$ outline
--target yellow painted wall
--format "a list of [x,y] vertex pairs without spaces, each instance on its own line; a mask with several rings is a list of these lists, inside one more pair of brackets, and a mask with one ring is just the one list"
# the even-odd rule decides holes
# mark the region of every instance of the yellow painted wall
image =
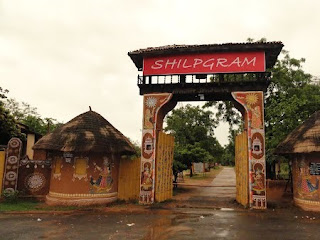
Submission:
[[141,160],[140,158],[137,158],[133,159],[121,159],[120,163],[118,187],[118,198],[121,200],[137,200],[139,199],[140,187],[140,170]]
[[0,151],[0,197],[2,193],[3,177],[4,172],[5,156],[5,151]]
[[31,148],[34,146],[35,142],[35,135],[33,134],[28,134],[27,137],[27,142],[26,153],[29,158],[29,159],[33,159],[34,153],[33,149]]
[[173,192],[173,178],[172,167],[173,161],[174,141],[174,137],[168,134],[162,133],[164,132],[159,132],[158,137],[157,149],[156,156],[156,170],[155,197],[155,201],[160,202],[167,200],[172,198]]
[[249,188],[248,167],[248,147],[247,132],[244,132],[236,136],[235,147],[235,157],[236,179],[236,201],[245,206],[248,206],[249,202]]

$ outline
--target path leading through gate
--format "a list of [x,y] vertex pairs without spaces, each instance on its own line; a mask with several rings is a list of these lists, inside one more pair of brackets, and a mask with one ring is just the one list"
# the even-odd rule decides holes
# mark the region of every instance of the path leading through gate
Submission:
[[175,207],[187,207],[185,206],[200,208],[205,208],[236,207],[239,205],[235,204],[236,194],[236,178],[235,169],[232,167],[223,167],[220,173],[213,179],[211,183],[204,185],[178,185],[178,194],[173,198],[176,200]]
[[207,187],[199,188],[199,196],[207,197],[226,198],[235,199],[236,197],[236,178],[235,171],[233,167],[224,167],[222,170],[216,177],[216,178],[208,185],[213,187]]

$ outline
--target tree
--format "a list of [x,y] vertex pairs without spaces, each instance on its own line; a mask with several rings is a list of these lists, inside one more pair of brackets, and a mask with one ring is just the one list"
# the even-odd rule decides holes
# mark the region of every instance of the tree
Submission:
[[192,176],[192,162],[212,162],[217,161],[217,157],[222,154],[223,149],[214,136],[214,129],[217,123],[212,119],[213,113],[210,111],[205,111],[198,106],[193,108],[190,104],[186,106],[173,110],[171,115],[167,116],[166,120],[167,126],[164,130],[171,133],[175,138],[175,147],[173,169],[174,173],[190,168],[190,176]]
[[235,138],[238,132],[238,130],[232,130],[232,128],[229,132],[229,136],[228,137],[229,143],[224,147],[222,157],[221,155],[220,163],[225,166],[234,166],[235,164]]
[[8,92],[8,90],[2,89],[0,86],[0,144],[5,145],[6,145],[11,138],[17,136],[15,137],[19,137],[21,136],[18,128],[17,128],[15,120],[13,116],[11,115],[9,110],[5,108],[4,101],[7,98],[6,95]]
[[273,163],[277,158],[274,154],[274,150],[280,142],[284,140],[286,136],[316,111],[320,109],[320,86],[313,83],[313,76],[303,71],[302,66],[305,61],[304,57],[300,59],[291,58],[288,51],[283,51],[282,54],[283,55],[282,59],[277,61],[272,71],[273,73],[271,83],[267,90],[265,102],[265,115],[267,160],[269,164]]
[[62,124],[58,122],[58,121],[52,118],[42,118],[37,111],[37,108],[33,107],[29,104],[24,102],[20,103],[16,101],[17,100],[10,98],[12,99],[8,99],[5,103],[6,108],[8,108],[14,117],[16,121],[20,122],[28,126],[30,130],[37,133],[41,135],[44,135],[52,131],[56,128]]
[[[270,84],[265,95],[265,115],[266,137],[266,158],[269,171],[266,171],[270,178],[273,174],[270,170],[272,165],[277,158],[274,154],[274,151],[277,145],[293,130],[313,113],[320,108],[320,86],[313,82],[313,76],[305,72],[302,68],[305,58],[297,59],[290,57],[289,52],[284,50],[283,50],[274,67],[271,69],[272,75]],[[205,107],[214,106],[219,110],[215,117],[219,120],[224,120],[229,122],[230,126],[238,125],[239,126],[241,122],[241,118],[238,112],[233,106],[232,102],[227,102],[223,103],[219,102],[210,102],[205,105]]]

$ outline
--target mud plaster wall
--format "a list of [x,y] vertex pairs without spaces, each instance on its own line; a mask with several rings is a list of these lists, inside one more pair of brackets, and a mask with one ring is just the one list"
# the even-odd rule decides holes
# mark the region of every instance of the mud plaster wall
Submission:
[[[294,198],[309,201],[305,203],[310,204],[310,201],[320,204],[320,194],[319,187],[320,175],[310,175],[310,163],[320,163],[320,153],[315,153],[311,154],[307,154],[298,156],[294,158],[292,166]],[[320,210],[320,205],[318,205],[318,209]]]
[[[107,156],[111,166],[106,166],[104,158],[107,155],[95,155],[85,156],[87,155],[79,156],[75,155],[69,164],[63,157],[61,161],[60,175],[54,173],[55,165],[57,163],[57,159],[63,155],[61,154],[57,154],[52,156],[53,160],[51,177],[50,192],[58,193],[71,194],[90,194],[109,193],[118,192],[118,182],[119,166],[120,156]],[[82,158],[88,157],[87,174],[84,176],[75,176],[75,160],[78,156]],[[111,177],[108,171],[107,167],[111,167]],[[108,177],[108,184],[106,181]]]

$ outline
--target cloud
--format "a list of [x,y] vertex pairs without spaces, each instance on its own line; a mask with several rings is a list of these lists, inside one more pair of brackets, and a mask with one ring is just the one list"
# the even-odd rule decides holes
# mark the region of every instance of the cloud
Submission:
[[282,1],[235,1],[230,0],[224,1],[152,0],[124,1],[98,0],[94,1],[72,0],[30,0],[26,1],[2,0],[0,4],[0,85],[10,90],[10,97],[25,101],[38,108],[41,115],[55,118],[61,121],[66,121],[87,110],[89,105],[105,117],[121,131],[134,140],[140,140],[142,101],[137,84],[137,70],[127,55],[129,51],[142,48],[172,44],[193,44],[235,42],[244,42],[248,36],[258,39],[265,37],[269,40],[282,40],[294,57],[307,59],[306,70],[315,75],[320,75],[320,71],[317,65],[319,35],[316,30],[320,23],[318,2]]

